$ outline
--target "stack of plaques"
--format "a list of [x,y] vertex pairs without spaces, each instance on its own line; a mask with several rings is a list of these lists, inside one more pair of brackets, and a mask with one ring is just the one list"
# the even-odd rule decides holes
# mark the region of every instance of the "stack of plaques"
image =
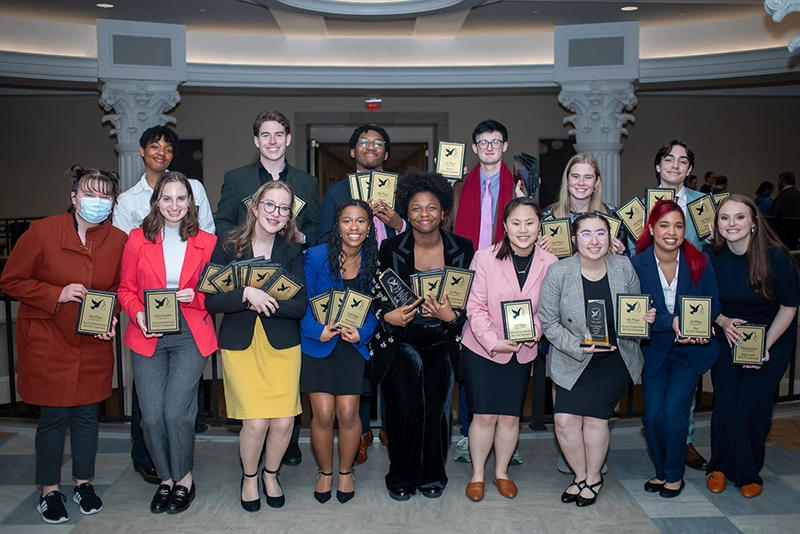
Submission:
[[350,194],[353,199],[361,200],[366,202],[371,199],[374,201],[383,201],[387,206],[394,207],[396,190],[397,186],[398,174],[381,171],[373,171],[366,173],[352,173],[347,175]]
[[[453,267],[447,267],[443,270],[440,269],[417,273],[411,275],[412,289],[416,296],[426,298],[429,292],[437,302],[442,302],[443,293],[447,293],[451,307],[455,309],[465,309],[474,277],[475,271]],[[422,310],[421,313],[427,314]]]
[[251,259],[231,262],[230,264],[223,266],[209,262],[204,269],[197,286],[196,290],[210,294],[225,293],[237,288],[252,287],[263,290],[277,300],[288,300],[295,296],[303,286],[303,283],[295,278],[278,263],[267,260],[261,257]]
[[359,328],[363,326],[370,309],[372,297],[351,289],[345,290],[334,288],[327,292],[316,296],[310,299],[311,308],[315,319],[320,323],[325,325],[337,323],[344,328]]

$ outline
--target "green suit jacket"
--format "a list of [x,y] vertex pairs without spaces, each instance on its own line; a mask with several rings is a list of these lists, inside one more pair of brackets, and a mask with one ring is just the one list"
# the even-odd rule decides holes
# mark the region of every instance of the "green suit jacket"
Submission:
[[[243,223],[246,219],[246,215],[243,200],[254,193],[261,185],[258,169],[259,162],[257,162],[226,172],[215,217],[216,231],[217,235],[222,237],[229,231]],[[316,242],[317,227],[320,208],[318,182],[315,177],[292,166],[287,163],[288,171],[287,182],[293,189],[296,195],[306,203],[297,218],[297,226],[306,236],[308,246],[313,246]]]

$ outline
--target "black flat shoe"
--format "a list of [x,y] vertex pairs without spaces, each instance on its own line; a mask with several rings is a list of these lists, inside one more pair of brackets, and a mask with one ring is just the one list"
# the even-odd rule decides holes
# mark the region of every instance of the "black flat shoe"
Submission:
[[664,487],[659,491],[659,495],[664,498],[673,498],[679,496],[685,486],[685,481],[681,478],[681,485],[676,489],[671,489]]
[[266,504],[272,508],[281,508],[285,503],[285,496],[283,493],[279,496],[275,497],[269,495],[267,491],[265,480],[263,478],[263,474],[276,475],[276,481],[278,485],[282,491],[282,487],[278,478],[279,470],[273,471],[268,470],[264,466],[262,473],[262,482],[266,499]]
[[649,480],[644,485],[644,490],[649,493],[659,493],[664,487],[666,483],[661,483],[653,482]]
[[578,507],[584,507],[592,505],[595,501],[601,489],[604,482],[602,475],[600,481],[596,483],[591,485],[585,484],[582,489],[587,489],[593,494],[591,498],[586,498],[579,495],[578,496],[575,502]]
[[439,498],[443,492],[443,488],[432,486],[426,487],[419,487],[418,489],[421,494],[425,497],[430,498]]
[[585,480],[581,481],[574,481],[568,486],[567,490],[571,487],[576,486],[579,492],[574,494],[569,493],[565,490],[561,496],[561,502],[567,504],[572,503],[576,501],[582,489],[585,484]]
[[[244,510],[248,512],[259,512],[261,505],[260,496],[254,500],[250,501],[245,501],[240,498],[241,505]],[[243,490],[243,485],[245,478],[250,479],[257,477],[258,473],[257,471],[255,474],[249,475],[243,474],[240,487],[240,492],[242,488]]]
[[173,489],[168,502],[166,510],[167,514],[177,514],[183,512],[188,509],[195,498],[196,494],[196,486],[193,481],[190,489],[180,485],[176,485]]
[[144,481],[150,484],[157,485],[161,485],[161,480],[158,476],[155,467],[146,467],[136,462],[133,462],[134,471],[140,474]]
[[297,443],[290,442],[284,455],[282,458],[281,462],[283,465],[294,466],[299,465],[302,460],[302,453]]
[[[349,492],[342,492],[337,489],[337,499],[340,503],[344,504],[350,500],[354,497],[355,491]],[[353,475],[353,483],[355,479],[354,470],[351,470],[347,472],[343,472],[339,471],[339,477],[344,476]]]
[[150,504],[150,511],[157,514],[165,512],[171,495],[172,489],[169,485],[163,484],[158,486],[158,488]]
[[411,491],[400,489],[391,489],[390,487],[389,492],[391,498],[397,501],[409,501],[412,495]]
[[[320,492],[314,491],[314,496],[317,501],[322,504],[328,502],[331,498],[331,491],[329,490],[326,492]],[[319,476],[332,477],[332,473],[325,473],[318,469],[317,474],[317,480]]]

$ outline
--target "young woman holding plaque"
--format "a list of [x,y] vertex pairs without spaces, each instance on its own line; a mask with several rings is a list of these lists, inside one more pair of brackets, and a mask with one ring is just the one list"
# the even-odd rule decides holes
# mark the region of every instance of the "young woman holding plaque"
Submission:
[[[494,483],[503,497],[514,498],[518,488],[508,477],[507,469],[518,440],[520,418],[533,362],[537,354],[536,344],[541,334],[541,326],[537,314],[540,289],[548,266],[557,261],[556,257],[535,245],[540,226],[541,210],[533,199],[521,196],[509,202],[504,211],[503,222],[506,234],[500,243],[477,251],[470,267],[475,274],[467,306],[467,319],[463,330],[462,359],[469,411],[472,415],[469,444],[473,473],[466,490],[467,497],[474,501],[482,500],[484,493],[484,472],[486,460],[493,446],[495,451]],[[535,324],[535,337],[526,342],[515,342],[506,338],[502,301],[530,300],[532,320]]]
[[[570,218],[571,223],[579,214],[599,212],[615,216],[615,209],[611,206],[602,202],[602,182],[598,163],[593,155],[586,153],[580,153],[572,157],[568,162],[565,168],[557,201],[543,210],[543,218],[551,217],[558,218]],[[625,242],[627,238],[624,228],[620,228],[619,238],[615,237],[611,238],[611,251],[617,254],[623,254],[626,250]],[[550,247],[550,242],[548,236],[541,236],[537,244],[546,252]]]
[[[734,195],[721,202],[716,213],[710,257],[716,276],[722,310],[716,319],[716,335],[721,347],[721,354],[711,371],[714,394],[714,409],[711,421],[711,457],[707,472],[707,487],[716,494],[725,490],[727,480],[731,480],[746,498],[756,497],[762,492],[763,480],[759,474],[764,462],[766,440],[770,430],[775,393],[791,359],[797,333],[795,317],[800,300],[800,284],[796,267],[785,247],[765,222],[750,199],[741,195]],[[744,340],[744,334],[738,327],[746,324],[766,326],[764,359],[761,365],[745,366],[732,364],[732,348]]]
[[89,481],[94,477],[98,435],[97,404],[110,396],[114,363],[112,340],[115,330],[96,336],[75,334],[79,310],[88,290],[116,292],[119,281],[119,269],[126,236],[107,221],[119,191],[119,179],[116,173],[93,169],[85,170],[76,164],[67,175],[73,180],[69,207],[66,213],[34,221],[13,248],[0,278],[1,291],[20,301],[17,317],[17,391],[26,403],[41,406],[35,439],[36,470],[35,482],[43,488],[37,502],[37,509],[46,523],[56,524],[69,520],[65,504],[67,497],[59,491],[66,427],[70,426],[72,473],[76,481],[72,496],[83,514],[98,513],[103,505]]
[[[197,208],[189,180],[180,172],[168,172],[157,180],[150,202],[150,211],[143,221],[142,226],[131,231],[123,256],[119,299],[130,320],[123,342],[132,350],[131,363],[141,410],[144,439],[161,482],[150,504],[150,512],[177,514],[188,509],[196,494],[192,473],[198,383],[206,364],[206,357],[218,350],[214,323],[205,306],[205,295],[194,290],[216,243],[216,236],[199,229]],[[180,329],[179,333],[148,333],[144,290],[174,289],[178,308],[175,312]]]
[[[354,478],[353,465],[361,440],[361,422],[359,416],[360,394],[370,392],[370,384],[365,379],[365,362],[369,359],[368,344],[378,323],[373,313],[367,309],[363,325],[359,328],[340,328],[334,317],[326,324],[314,317],[310,303],[301,322],[303,362],[300,384],[301,390],[308,393],[312,409],[311,434],[312,445],[319,466],[314,493],[317,502],[324,503],[330,499],[333,473],[334,423],[338,421],[339,459],[337,498],[343,504],[354,498]],[[326,243],[309,249],[304,258],[308,296],[312,298],[334,289],[357,291],[369,295],[379,264],[377,243],[372,211],[368,204],[360,200],[349,199],[340,203],[334,214],[335,225]]]
[[[371,346],[375,358],[387,363],[382,383],[385,394],[387,432],[389,436],[390,469],[385,479],[391,498],[402,501],[408,500],[418,490],[425,496],[431,498],[439,497],[447,483],[445,464],[451,435],[454,368],[459,369],[460,357],[457,339],[466,317],[464,311],[452,309],[446,293],[438,300],[429,291],[422,306],[428,314],[407,313],[409,306],[395,308],[376,282],[373,305],[383,330],[375,335]],[[381,270],[390,268],[411,288],[411,274],[449,267],[468,268],[474,254],[472,241],[441,230],[443,219],[453,207],[453,189],[440,174],[428,174],[412,169],[398,181],[397,206],[405,213],[412,229],[383,242],[380,251]]]
[[[572,225],[572,239],[578,251],[572,256],[550,265],[543,283],[539,303],[539,315],[543,330],[551,345],[547,365],[556,389],[554,423],[559,444],[575,475],[574,480],[561,496],[562,502],[586,506],[593,504],[603,484],[601,470],[608,448],[609,434],[608,421],[628,384],[639,379],[642,367],[642,357],[637,340],[617,338],[615,328],[617,295],[623,293],[639,293],[639,282],[628,257],[608,253],[610,245],[608,222],[596,213],[585,213],[576,217]],[[588,336],[587,323],[607,332],[607,349],[594,345],[580,346]],[[601,311],[590,324],[591,317],[587,318],[587,308],[596,306],[600,300],[605,308],[604,322]]]
[[[261,289],[247,286],[235,288],[228,292],[208,295],[205,303],[211,313],[224,313],[218,334],[223,364],[226,406],[229,417],[243,420],[239,438],[239,449],[243,472],[240,489],[240,504],[246,512],[260,511],[258,470],[262,449],[266,446],[265,462],[261,476],[267,506],[280,509],[285,503],[285,497],[278,478],[280,463],[290,441],[295,416],[302,411],[299,390],[299,379],[301,366],[299,321],[306,309],[306,288],[302,287],[291,299],[278,301]],[[295,219],[292,210],[294,191],[286,182],[275,180],[262,185],[254,194],[254,201],[243,224],[231,231],[217,245],[211,258],[212,263],[226,265],[232,262],[262,257],[277,263],[297,280],[304,281],[303,254],[297,236]]]
[[711,297],[711,309],[707,310],[709,322],[719,314],[720,307],[714,270],[706,256],[684,238],[685,216],[677,202],[670,200],[657,201],[651,212],[644,231],[637,244],[637,253],[631,261],[641,283],[641,293],[650,295],[652,306],[648,311],[651,324],[649,339],[642,341],[641,348],[644,358],[642,385],[644,404],[643,420],[649,449],[656,468],[655,477],[645,483],[644,490],[668,498],[679,496],[684,486],[685,448],[692,400],[699,378],[709,370],[719,355],[719,345],[715,339],[683,338],[680,328],[680,296],[698,296]]

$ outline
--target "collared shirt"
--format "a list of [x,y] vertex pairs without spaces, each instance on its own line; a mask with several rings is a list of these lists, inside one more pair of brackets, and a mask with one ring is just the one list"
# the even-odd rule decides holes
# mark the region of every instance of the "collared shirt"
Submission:
[[[119,195],[113,214],[113,225],[129,234],[131,230],[140,227],[144,218],[150,213],[150,199],[154,191],[146,181],[146,175],[142,175],[141,180],[128,190]],[[211,234],[215,234],[215,226],[213,216],[205,190],[202,184],[193,178],[189,180],[198,210],[199,224],[201,229]]]
[[[267,171],[262,163],[259,159],[258,166],[258,170],[259,178],[261,185],[273,180],[272,174]],[[279,181],[286,182],[288,175],[288,165],[284,160],[284,167],[280,172],[278,178]]]
[[493,225],[496,219],[497,201],[499,196],[500,178],[500,171],[493,175],[487,177],[481,169],[480,173],[481,183],[480,185],[481,189],[481,200],[483,200],[484,188],[485,180],[490,179],[490,191],[492,195],[492,213],[494,214],[493,221]]
[[658,272],[667,309],[670,314],[674,313],[678,279],[680,259],[680,249],[678,252],[675,275],[671,283],[667,283],[666,279],[660,267],[660,263],[657,255],[654,254],[658,268]]
[[[681,187],[680,191],[676,192],[675,197],[675,201],[681,208],[686,215],[687,213],[687,204],[686,187]],[[659,188],[664,188],[663,183],[659,184]]]

